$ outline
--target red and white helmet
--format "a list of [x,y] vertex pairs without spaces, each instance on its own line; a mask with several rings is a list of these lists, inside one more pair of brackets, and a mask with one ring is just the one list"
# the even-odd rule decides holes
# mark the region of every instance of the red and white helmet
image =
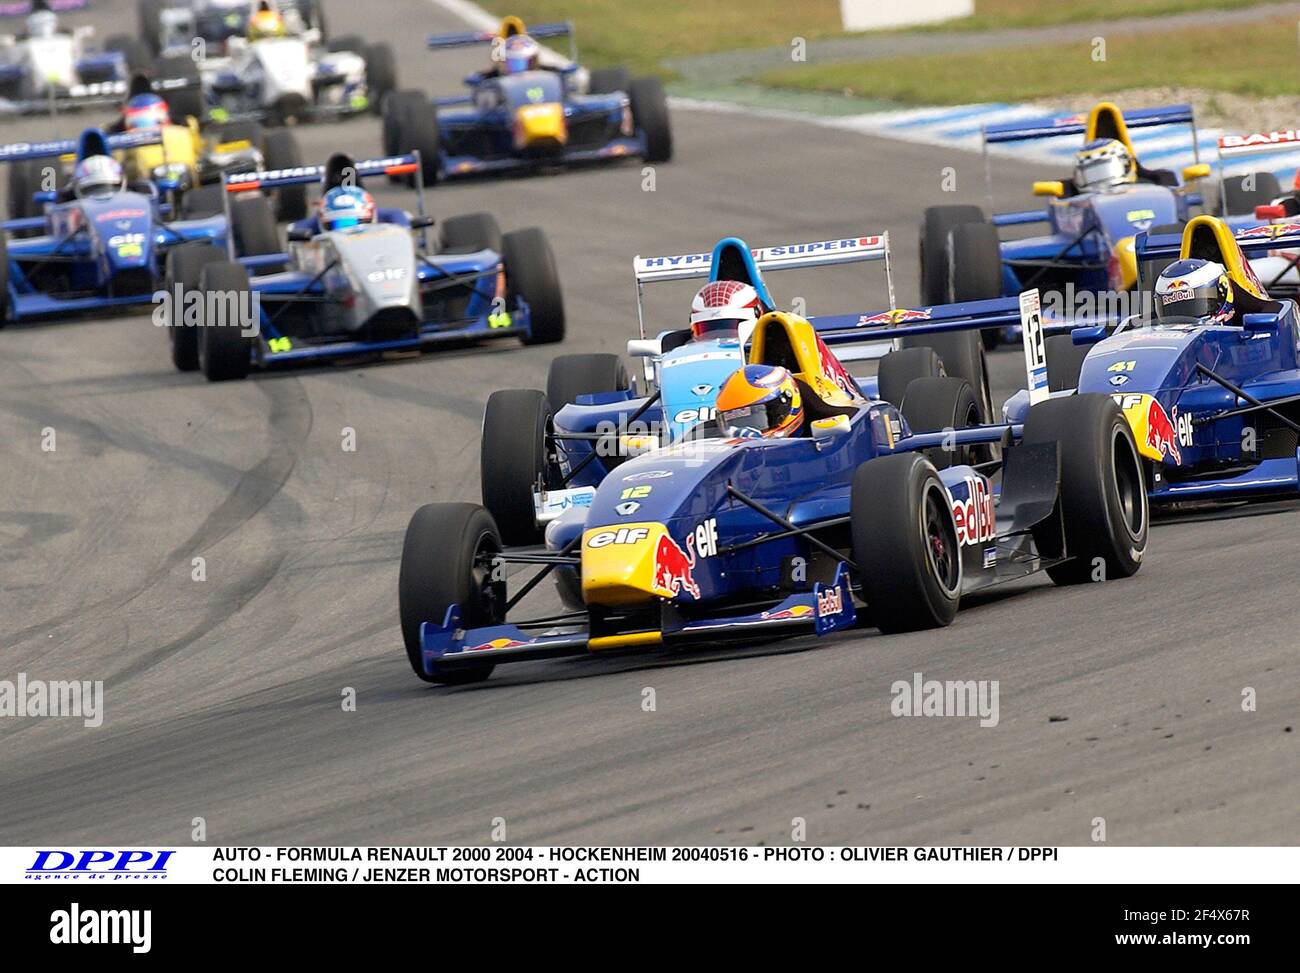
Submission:
[[690,320],[692,331],[697,338],[716,331],[737,331],[743,323],[755,323],[763,310],[756,289],[747,283],[731,280],[718,280],[706,284],[693,299]]

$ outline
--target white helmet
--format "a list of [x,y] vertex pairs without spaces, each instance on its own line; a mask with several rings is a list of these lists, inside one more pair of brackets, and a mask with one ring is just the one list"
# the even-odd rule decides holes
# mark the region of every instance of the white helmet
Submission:
[[693,299],[690,320],[693,333],[697,338],[714,331],[738,331],[742,323],[755,323],[763,310],[755,287],[742,282],[731,280],[718,280],[706,284]]
[[125,178],[122,167],[115,159],[105,155],[90,155],[77,164],[73,174],[73,189],[77,198],[106,196],[125,188]]
[[1202,259],[1178,260],[1164,269],[1157,279],[1154,290],[1156,315],[1161,320],[1203,320],[1207,318],[1226,320],[1233,316],[1234,298],[1231,280],[1222,264]]

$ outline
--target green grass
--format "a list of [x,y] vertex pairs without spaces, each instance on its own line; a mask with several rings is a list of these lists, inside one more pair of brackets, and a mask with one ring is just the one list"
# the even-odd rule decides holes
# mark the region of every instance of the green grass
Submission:
[[[1014,102],[1084,93],[1170,86],[1188,86],[1258,97],[1300,94],[1300,57],[1295,20],[1288,18],[1214,30],[1191,29],[1152,35],[1115,35],[1107,40],[1106,61],[1093,61],[1090,43],[1006,49],[968,54],[889,59],[866,62],[799,66],[763,74],[756,79],[764,85],[797,90],[838,92],[916,105],[944,105],[995,101]],[[1161,56],[1152,56],[1157,44]]]
[[1139,17],[1150,17],[1204,10],[1228,10],[1261,5],[1276,0],[1069,0],[975,0],[975,16],[932,26],[930,30],[980,30],[994,28],[1042,26],[1093,21],[1109,21]]
[[[575,24],[580,60],[589,67],[627,65],[634,74],[664,73],[664,59],[739,49],[789,44],[795,36],[811,39],[836,34],[841,28],[838,0],[659,0],[653,3],[633,3],[628,0],[515,0],[491,5],[494,13],[519,15],[526,23],[571,19]],[[567,51],[562,40],[553,43],[557,50]]]

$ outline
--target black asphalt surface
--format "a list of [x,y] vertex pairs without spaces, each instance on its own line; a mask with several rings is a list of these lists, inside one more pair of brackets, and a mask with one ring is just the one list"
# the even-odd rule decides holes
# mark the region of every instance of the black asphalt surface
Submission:
[[[1100,817],[1110,844],[1282,844],[1300,838],[1298,766],[1300,509],[1283,503],[1160,524],[1135,579],[1067,590],[1037,579],[969,606],[946,631],[892,638],[866,632],[751,649],[534,663],[501,668],[488,683],[460,689],[429,688],[410,674],[398,632],[396,590],[401,537],[415,507],[430,500],[477,499],[480,412],[492,389],[543,386],[550,356],[561,351],[619,351],[635,332],[633,254],[699,252],[730,233],[757,245],[892,230],[900,297],[916,299],[916,226],[923,206],[954,199],[939,191],[945,165],[957,167],[959,201],[981,201],[979,158],[782,120],[677,109],[677,159],[655,171],[652,192],[638,163],[549,176],[440,187],[429,194],[434,214],[492,210],[505,228],[544,226],[559,258],[570,322],[566,345],[526,349],[505,343],[387,363],[299,369],[216,386],[172,370],[165,337],[145,315],[8,327],[0,332],[0,677],[104,680],[106,719],[97,730],[73,720],[0,719],[0,844],[186,843],[199,816],[212,843],[485,843],[498,817],[515,843],[788,843],[797,817],[813,843],[1091,844]],[[332,31],[394,41],[403,83],[449,94],[479,55],[424,53],[423,34],[459,25],[422,0],[330,3]],[[1001,721],[891,716],[891,684],[920,672],[928,679],[998,680]],[[873,266],[770,280],[779,301],[803,297],[814,313],[884,307],[883,273]],[[307,156],[379,154],[379,122],[371,118],[298,130]],[[668,327],[684,320],[690,285],[663,285],[652,319]],[[3,142],[76,130],[77,121],[0,122]],[[97,0],[87,19],[106,33],[135,14],[127,0]],[[1018,203],[1035,171],[1000,165],[1002,199]],[[1022,365],[1016,352],[994,356],[996,384],[1009,393]],[[381,201],[410,204],[410,196],[381,186]],[[206,560],[206,581],[191,580],[196,557]],[[1245,690],[1257,693],[1257,710],[1243,711]],[[356,452],[342,450],[346,430],[355,430]]]

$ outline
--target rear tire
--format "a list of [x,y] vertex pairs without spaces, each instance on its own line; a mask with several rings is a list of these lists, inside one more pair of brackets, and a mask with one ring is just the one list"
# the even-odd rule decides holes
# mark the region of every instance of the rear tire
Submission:
[[185,324],[184,306],[185,294],[200,291],[202,270],[210,264],[226,262],[226,252],[211,244],[199,242],[187,242],[172,249],[167,253],[164,275],[164,288],[169,300],[168,334],[173,364],[181,373],[199,369],[199,329]]
[[943,365],[943,375],[964,378],[971,386],[981,407],[981,415],[987,423],[993,415],[993,411],[984,345],[978,333],[973,331],[959,331],[943,334],[936,334],[900,339],[905,348],[929,348],[937,354]]
[[[1105,394],[1087,394],[1047,400],[1031,407],[1024,426],[1024,443],[1058,442],[1060,450],[1061,470],[1060,510],[1069,560],[1048,569],[1048,574],[1058,586],[1132,576],[1141,565],[1149,534],[1149,510],[1141,462],[1130,426],[1115,401]],[[1040,548],[1051,551],[1057,524],[1055,516],[1034,529]]]
[[155,79],[183,79],[191,82],[190,86],[169,91],[166,97],[172,122],[178,125],[187,125],[189,116],[202,120],[206,114],[206,106],[198,66],[187,53],[160,56],[155,60],[151,77]]
[[112,35],[104,41],[103,50],[111,52],[119,52],[123,55],[128,76],[148,72],[152,65],[152,53],[145,43],[128,35]]
[[405,535],[399,577],[399,614],[407,658],[415,674],[425,682],[457,686],[487,679],[495,667],[491,664],[430,674],[424,671],[420,641],[420,627],[423,622],[442,623],[451,604],[461,607],[463,625],[468,628],[499,624],[504,620],[505,582],[490,580],[491,567],[483,563],[482,554],[499,552],[503,545],[490,513],[478,505],[466,503],[438,503],[421,506],[412,517]]
[[1227,216],[1249,215],[1253,216],[1256,205],[1267,205],[1284,195],[1278,180],[1273,172],[1263,171],[1240,175],[1226,176],[1221,182],[1220,190],[1227,209]]
[[[989,223],[967,223],[955,227],[950,238],[949,266],[948,275],[950,303],[996,299],[1002,296],[1002,274],[999,239],[996,227]],[[993,349],[1000,341],[1000,330],[985,329],[978,333],[986,349]]]
[[565,314],[561,289],[553,253],[541,228],[528,228],[504,234],[502,251],[507,281],[507,301],[512,314],[520,296],[528,303],[531,315],[529,335],[522,340],[527,345],[561,342],[565,333]]
[[[963,429],[980,424],[980,407],[968,382],[961,378],[915,378],[908,386],[899,409],[913,433],[924,433]],[[972,446],[959,446],[949,449],[939,446],[924,451],[926,458],[938,469],[973,463]]]
[[384,99],[397,88],[397,73],[394,52],[389,44],[381,42],[363,48],[362,52],[366,68],[367,95],[371,114],[381,115]]
[[645,161],[653,163],[670,161],[674,152],[668,107],[661,82],[656,78],[643,78],[629,82],[628,93],[635,126],[645,132],[647,143]]
[[[17,161],[9,165],[8,198],[8,211],[11,219],[27,219],[42,215],[44,207],[33,198],[35,193],[41,189],[46,164],[44,160],[32,159]],[[17,238],[39,235],[41,230],[26,230],[12,233]]]
[[257,191],[236,194],[230,201],[231,222],[230,231],[234,237],[236,252],[239,256],[256,256],[283,252],[279,231],[270,200]]
[[182,194],[180,202],[180,219],[185,220],[203,219],[224,213],[224,188],[218,184],[212,185],[203,185],[187,190]]
[[613,67],[593,70],[589,74],[588,93],[593,94],[609,94],[619,92],[628,92],[631,83],[629,73],[626,67]]
[[879,398],[897,407],[901,405],[905,393],[910,383],[915,379],[944,377],[946,373],[941,359],[933,349],[927,346],[892,351],[883,356],[878,363],[877,381]]
[[500,254],[502,250],[502,234],[495,216],[489,213],[471,213],[448,218],[439,224],[439,252],[446,254],[467,254],[487,250]]
[[[302,165],[302,154],[294,133],[287,129],[275,129],[265,132],[261,146],[267,170],[293,169]],[[275,192],[275,216],[281,222],[296,222],[308,216],[308,185],[293,185],[280,187]]]
[[154,55],[158,54],[161,47],[161,12],[168,4],[168,0],[138,0],[138,35]]
[[[208,321],[205,308],[200,314],[201,325],[198,337],[198,364],[209,382],[245,379],[250,369],[254,337],[243,333],[249,322],[224,320]],[[241,265],[228,261],[214,262],[204,265],[201,271],[199,288],[206,294],[216,292],[238,295],[241,307],[248,306],[245,296],[251,291],[248,274]]]
[[873,622],[884,633],[897,633],[950,625],[959,605],[961,589],[960,551],[949,495],[933,466],[921,454],[909,452],[875,458],[860,465],[854,475],[851,498],[851,529],[854,557]]
[[440,176],[440,150],[437,108],[419,92],[406,91],[393,93],[387,100],[384,118],[385,143],[391,142],[393,149],[388,154],[396,156],[418,151],[420,155],[422,175],[426,186],[432,186]]
[[1075,345],[1069,334],[1046,336],[1045,351],[1049,388],[1049,392],[1077,389],[1083,361],[1092,347],[1091,345]]
[[948,246],[949,238],[956,226],[966,223],[981,223],[986,221],[981,207],[971,205],[947,205],[930,207],[925,210],[921,228],[919,254],[921,285],[921,303],[927,307],[947,303],[949,293],[948,272]]
[[540,480],[543,485],[555,482],[554,470],[546,450],[553,412],[545,394],[535,390],[502,390],[492,393],[488,400],[483,419],[480,461],[481,496],[484,506],[492,515],[504,540],[512,546],[534,544],[541,540],[542,530],[537,526],[533,490]]
[[564,406],[575,402],[579,395],[615,392],[629,389],[631,385],[626,368],[620,356],[606,353],[590,353],[563,355],[555,358],[549,368],[547,384],[547,399],[553,411],[557,412]]

